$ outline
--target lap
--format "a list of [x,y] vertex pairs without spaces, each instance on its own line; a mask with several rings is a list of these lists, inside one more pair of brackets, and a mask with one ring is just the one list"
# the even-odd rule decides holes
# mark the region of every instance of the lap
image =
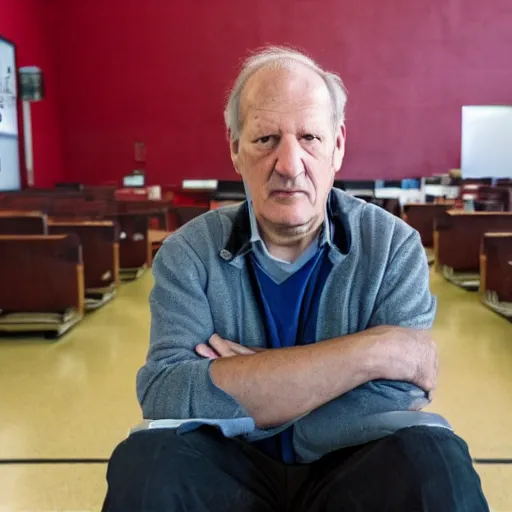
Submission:
[[446,429],[423,427],[412,427],[375,442],[335,452],[308,467],[285,466],[268,458],[247,444],[225,438],[214,429],[204,428],[182,435],[166,429],[141,432],[131,436],[117,447],[111,459],[107,475],[109,488],[103,511],[110,512],[138,510],[208,511],[266,512],[288,510],[300,512],[355,510],[376,511],[449,510],[453,512],[488,511],[465,441]]
[[315,464],[311,479],[295,500],[294,511],[301,512],[350,510],[383,511],[449,510],[453,512],[487,511],[488,507],[481,488],[480,480],[473,467],[466,443],[448,429],[428,427],[410,427],[380,440],[362,446],[333,453]]

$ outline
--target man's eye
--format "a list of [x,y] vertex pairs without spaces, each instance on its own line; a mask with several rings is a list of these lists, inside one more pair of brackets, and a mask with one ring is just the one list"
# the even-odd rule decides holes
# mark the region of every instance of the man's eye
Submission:
[[317,137],[311,134],[307,134],[302,137],[302,138],[309,142],[313,141],[313,140],[317,139]]
[[266,144],[270,141],[271,137],[272,136],[264,136],[257,139],[257,143],[258,142],[262,144]]

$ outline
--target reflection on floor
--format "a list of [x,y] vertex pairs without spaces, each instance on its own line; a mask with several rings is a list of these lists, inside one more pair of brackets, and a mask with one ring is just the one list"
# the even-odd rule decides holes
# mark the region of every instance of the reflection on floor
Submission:
[[[148,294],[153,282],[148,272],[141,280],[123,285],[117,298],[104,308],[88,316],[83,323],[60,341],[53,342],[37,339],[0,340],[0,409],[2,416],[0,427],[0,458],[108,458],[116,444],[124,438],[129,428],[140,420],[140,415],[134,392],[134,377],[146,354],[149,330]],[[432,288],[440,301],[435,331],[439,343],[441,371],[435,400],[430,409],[444,414],[469,445],[473,456],[480,458],[512,458],[512,410],[510,406],[512,393],[512,324],[478,303],[478,296],[455,287],[433,273]],[[22,465],[0,465],[0,511],[99,510],[105,493],[105,465]],[[479,466],[478,470],[493,509],[498,512],[512,511],[512,465]]]

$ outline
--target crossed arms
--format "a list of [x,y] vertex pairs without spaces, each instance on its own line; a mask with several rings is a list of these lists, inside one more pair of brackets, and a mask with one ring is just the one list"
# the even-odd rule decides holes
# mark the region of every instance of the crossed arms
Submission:
[[[211,376],[215,384],[242,404],[259,428],[270,428],[292,421],[359,386],[373,380],[407,381],[429,392],[434,389],[437,372],[437,358],[435,345],[427,331],[388,326],[371,328],[363,332],[308,345],[258,352],[223,339],[216,335],[210,339],[209,346],[201,345],[196,348],[199,354],[216,359],[211,366]],[[414,407],[419,408],[426,405],[426,401],[419,400]]]
[[[147,362],[137,376],[137,392],[145,418],[230,418],[252,416],[259,428],[268,428],[286,423],[304,415],[365,383],[381,379],[408,382],[430,392],[435,386],[437,367],[436,349],[428,330],[436,307],[428,289],[428,267],[420,261],[425,255],[417,239],[411,239],[405,249],[408,253],[401,260],[408,270],[408,278],[403,281],[401,269],[389,268],[367,330],[361,332],[308,345],[289,348],[258,351],[216,337],[211,307],[204,286],[208,278],[204,265],[195,252],[187,249],[186,244],[168,243],[159,253],[154,263],[155,283],[150,299],[152,313],[151,342]],[[410,309],[413,302],[421,306],[419,312]],[[388,304],[403,304],[398,308],[390,308]],[[425,405],[424,401],[412,407],[419,408]],[[396,295],[403,296],[403,300],[396,300]]]

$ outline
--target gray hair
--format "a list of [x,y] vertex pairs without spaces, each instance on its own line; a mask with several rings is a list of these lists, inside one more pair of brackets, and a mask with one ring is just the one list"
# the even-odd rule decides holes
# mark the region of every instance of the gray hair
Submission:
[[286,67],[294,63],[303,64],[316,72],[323,79],[331,97],[332,105],[332,118],[334,127],[345,121],[345,108],[347,101],[347,92],[342,80],[337,74],[323,70],[313,59],[304,54],[291,48],[271,46],[257,52],[246,59],[229,95],[224,114],[225,123],[232,141],[239,140],[242,129],[242,121],[240,117],[240,106],[242,91],[250,77],[262,68],[271,67]]

